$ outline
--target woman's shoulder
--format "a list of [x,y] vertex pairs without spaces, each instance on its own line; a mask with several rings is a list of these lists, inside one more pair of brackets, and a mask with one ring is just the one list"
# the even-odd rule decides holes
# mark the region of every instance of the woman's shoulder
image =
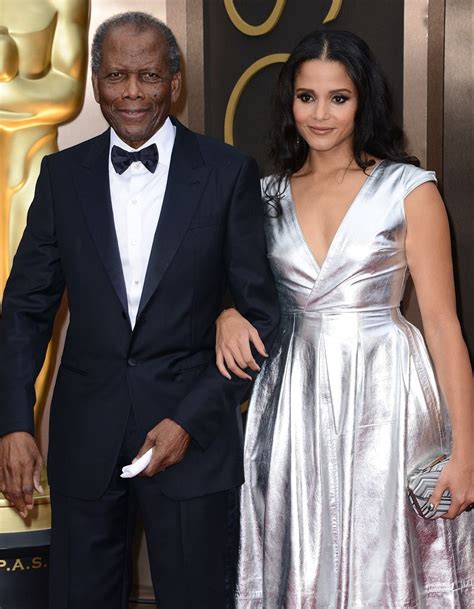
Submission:
[[418,186],[426,182],[437,182],[435,171],[426,170],[413,164],[397,162],[386,160],[383,161],[384,169],[384,177],[387,179],[392,179],[396,181],[402,192],[404,199],[413,190]]

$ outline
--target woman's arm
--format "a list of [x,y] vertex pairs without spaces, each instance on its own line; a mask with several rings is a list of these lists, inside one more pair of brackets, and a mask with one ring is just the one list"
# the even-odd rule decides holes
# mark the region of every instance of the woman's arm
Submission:
[[452,495],[452,503],[446,518],[455,518],[474,500],[474,413],[472,372],[466,347],[457,317],[448,219],[443,202],[434,183],[425,183],[417,188],[406,198],[405,205],[407,224],[406,248],[408,265],[414,282],[423,323],[425,337],[434,365],[439,384],[447,403],[453,432],[453,449],[450,462],[444,469],[431,501],[437,505],[445,489],[449,488]]

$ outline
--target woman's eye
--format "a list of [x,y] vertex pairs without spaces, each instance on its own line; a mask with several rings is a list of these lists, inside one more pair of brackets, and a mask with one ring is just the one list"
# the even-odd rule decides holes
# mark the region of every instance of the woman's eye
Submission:
[[348,97],[343,95],[337,95],[333,97],[333,101],[337,104],[342,104],[348,100]]
[[301,93],[297,96],[303,103],[307,103],[313,100],[313,97],[308,93]]

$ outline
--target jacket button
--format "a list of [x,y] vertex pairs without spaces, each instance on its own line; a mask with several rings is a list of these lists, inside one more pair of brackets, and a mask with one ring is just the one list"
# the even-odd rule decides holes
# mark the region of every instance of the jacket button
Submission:
[[128,365],[132,367],[135,367],[137,364],[137,359],[132,357],[128,359]]

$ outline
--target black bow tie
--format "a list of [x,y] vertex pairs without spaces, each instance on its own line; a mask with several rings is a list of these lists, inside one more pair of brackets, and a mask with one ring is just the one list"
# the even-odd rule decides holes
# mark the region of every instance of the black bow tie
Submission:
[[156,144],[152,144],[146,148],[138,151],[129,152],[115,145],[112,147],[111,154],[111,160],[115,170],[119,174],[124,173],[133,162],[140,161],[151,173],[155,172],[158,162],[158,152]]

